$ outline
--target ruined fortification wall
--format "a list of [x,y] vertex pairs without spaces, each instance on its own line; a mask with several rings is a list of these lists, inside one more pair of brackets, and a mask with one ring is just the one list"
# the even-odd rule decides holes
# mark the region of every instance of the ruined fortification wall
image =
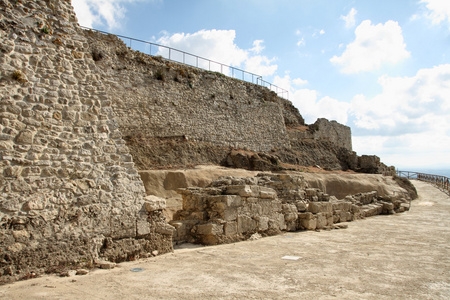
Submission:
[[121,134],[112,107],[112,101],[91,55],[89,46],[83,32],[79,29],[70,1],[18,1],[0,0],[0,164],[0,281],[22,277],[26,278],[45,269],[90,263],[97,257],[107,257],[112,260],[125,260],[153,250],[158,250],[162,253],[172,250],[170,227],[160,215],[160,208],[146,201],[144,188]]
[[351,131],[350,127],[341,124],[335,121],[329,121],[323,118],[319,118],[314,124],[316,129],[314,132],[314,138],[321,140],[329,141],[335,144],[336,146],[344,148],[350,151],[352,151]]
[[[0,283],[13,278],[27,278],[44,270],[53,271],[60,268],[90,264],[98,257],[115,261],[130,260],[156,250],[160,253],[171,251],[173,227],[166,223],[162,214],[164,200],[147,197],[125,140],[129,138],[164,137],[260,151],[268,151],[275,148],[290,148],[292,142],[286,128],[305,124],[302,117],[289,101],[279,98],[268,89],[210,72],[152,57],[129,49],[116,37],[80,30],[70,0],[58,1],[52,0],[22,1],[0,0]],[[333,123],[329,130],[336,130],[335,137],[325,134],[321,137],[351,150],[350,131],[336,131],[337,125]],[[328,125],[319,125],[319,132],[328,130]]]
[[409,194],[404,190],[398,194],[379,195],[376,190],[347,196],[339,200],[335,197],[325,193],[320,189],[312,188],[301,174],[267,174],[261,173],[254,177],[247,178],[229,177],[223,177],[213,182],[205,188],[195,188],[179,189],[183,199],[183,208],[174,215],[174,220],[170,222],[177,230],[174,239],[178,242],[188,241],[206,244],[218,244],[228,242],[233,242],[247,239],[254,234],[267,235],[273,235],[285,231],[310,230],[340,228],[335,223],[347,222],[380,214],[393,214],[397,212],[403,212],[409,209]]
[[138,134],[151,137],[184,137],[190,140],[210,142],[216,145],[229,146],[237,148],[247,148],[257,151],[269,151],[275,147],[288,146],[289,142],[286,131],[284,114],[290,122],[303,121],[297,111],[300,120],[289,111],[284,109],[284,100],[279,98],[267,89],[250,83],[228,77],[221,74],[202,70],[147,55],[128,49],[123,42],[115,36],[92,32],[86,32],[91,50],[97,58],[96,64],[100,71],[108,94],[112,100],[112,105],[117,115],[120,128],[125,136],[134,136]]

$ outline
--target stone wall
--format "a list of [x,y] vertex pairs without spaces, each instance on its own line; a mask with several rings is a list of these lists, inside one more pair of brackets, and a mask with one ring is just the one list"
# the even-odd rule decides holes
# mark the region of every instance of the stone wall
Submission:
[[262,174],[252,178],[224,177],[213,182],[205,188],[188,188],[179,190],[183,200],[183,209],[178,211],[171,223],[177,230],[173,240],[177,242],[194,242],[206,244],[216,244],[239,241],[247,239],[256,233],[264,236],[277,234],[284,231],[327,229],[340,228],[334,224],[345,222],[381,214],[391,214],[404,211],[409,209],[409,196],[407,192],[381,196],[375,191],[351,195],[339,200],[335,197],[324,193],[321,189],[311,188],[301,175],[285,174]]
[[276,147],[289,146],[284,116],[288,117],[290,122],[302,122],[301,116],[283,109],[289,105],[266,88],[225,76],[219,73],[206,71],[185,65],[150,56],[130,49],[117,37],[90,31],[85,32],[91,51],[97,58],[96,64],[100,72],[118,118],[119,126],[124,135],[132,137],[138,134],[145,137],[183,137],[189,140],[199,141],[238,148],[247,148],[257,151],[268,151]]
[[0,7],[0,179],[0,282],[15,278],[27,278],[42,271],[54,268],[93,262],[97,258],[102,256],[117,261],[125,260],[156,250],[162,253],[172,250],[171,228],[161,215],[161,208],[153,206],[151,199],[146,199],[144,188],[122,136],[112,106],[112,101],[91,54],[91,50],[82,30],[78,26],[70,1],[18,1],[0,0]]

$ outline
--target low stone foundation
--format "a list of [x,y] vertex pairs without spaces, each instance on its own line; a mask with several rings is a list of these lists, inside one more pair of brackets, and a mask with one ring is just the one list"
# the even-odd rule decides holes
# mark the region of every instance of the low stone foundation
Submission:
[[213,182],[207,188],[193,188],[179,189],[183,199],[183,209],[177,212],[170,224],[177,229],[174,239],[175,243],[190,242],[210,245],[233,242],[247,239],[255,233],[265,236],[278,234],[284,231],[327,229],[334,229],[336,223],[345,222],[380,214],[392,214],[409,210],[409,201],[407,193],[380,197],[376,191],[352,195],[339,200],[335,197],[324,193],[319,189],[310,187],[301,175],[275,174],[260,174],[256,177],[250,178],[224,177]]

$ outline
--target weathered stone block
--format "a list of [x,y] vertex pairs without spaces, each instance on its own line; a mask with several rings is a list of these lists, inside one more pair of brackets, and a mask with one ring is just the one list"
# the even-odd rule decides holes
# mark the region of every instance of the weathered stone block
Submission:
[[225,209],[222,214],[223,219],[227,221],[233,221],[237,219],[238,213],[238,212],[236,208],[227,208],[229,209]]
[[238,215],[237,220],[238,229],[238,233],[244,233],[248,232],[253,231],[257,228],[257,222],[250,217],[245,215]]
[[16,143],[21,144],[31,144],[33,143],[34,133],[33,131],[26,129],[24,130],[23,130],[16,136],[15,141]]
[[298,218],[301,219],[309,220],[314,218],[314,215],[310,212],[306,212],[304,213],[300,213],[298,214]]
[[308,206],[308,211],[313,213],[328,212],[332,212],[332,203],[326,202],[310,202]]
[[223,206],[233,207],[237,207],[242,206],[242,200],[241,196],[235,195],[219,195],[217,196],[210,196],[208,199],[210,203],[222,203],[225,205]]
[[156,210],[162,210],[166,208],[166,200],[162,198],[152,195],[150,195],[145,197],[144,208],[147,212],[152,212]]
[[233,185],[227,187],[226,193],[232,195],[238,195],[244,197],[256,196],[255,194],[254,196],[251,187],[248,185]]
[[305,201],[296,201],[295,204],[297,208],[297,209],[299,212],[303,212],[307,210],[307,202]]
[[209,224],[204,224],[195,226],[195,229],[197,234],[208,235],[220,235],[224,233],[224,226],[222,225],[211,223],[207,223]]
[[322,213],[317,213],[316,218],[316,229],[323,229],[326,225],[327,227],[327,220],[326,216]]
[[264,216],[260,217],[259,216],[258,223],[258,230],[261,231],[265,231],[269,229],[269,218]]
[[303,229],[310,230],[314,230],[316,229],[317,221],[315,218],[313,219],[301,219],[300,221],[300,225]]
[[237,234],[238,232],[238,227],[237,222],[227,222],[224,226],[224,232],[226,236],[232,236]]

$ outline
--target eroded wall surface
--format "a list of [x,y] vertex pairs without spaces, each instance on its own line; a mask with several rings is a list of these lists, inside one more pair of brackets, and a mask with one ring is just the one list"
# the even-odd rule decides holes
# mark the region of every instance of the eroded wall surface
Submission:
[[96,64],[100,71],[117,116],[122,133],[126,136],[171,137],[183,137],[190,140],[208,142],[218,145],[231,146],[237,148],[247,148],[256,151],[269,151],[276,147],[289,146],[284,117],[291,122],[302,122],[301,116],[283,108],[288,104],[264,87],[228,77],[222,74],[203,70],[151,56],[128,49],[123,41],[114,36],[93,32],[86,32],[91,50],[97,58]]
[[0,281],[16,278],[26,278],[41,271],[61,266],[74,265],[91,262],[100,255],[119,261],[153,250],[163,253],[172,250],[171,233],[159,211],[146,202],[144,188],[124,141],[114,114],[111,100],[93,59],[86,39],[79,27],[70,1],[15,1],[1,0],[0,5],[0,150],[1,159],[0,188]]

